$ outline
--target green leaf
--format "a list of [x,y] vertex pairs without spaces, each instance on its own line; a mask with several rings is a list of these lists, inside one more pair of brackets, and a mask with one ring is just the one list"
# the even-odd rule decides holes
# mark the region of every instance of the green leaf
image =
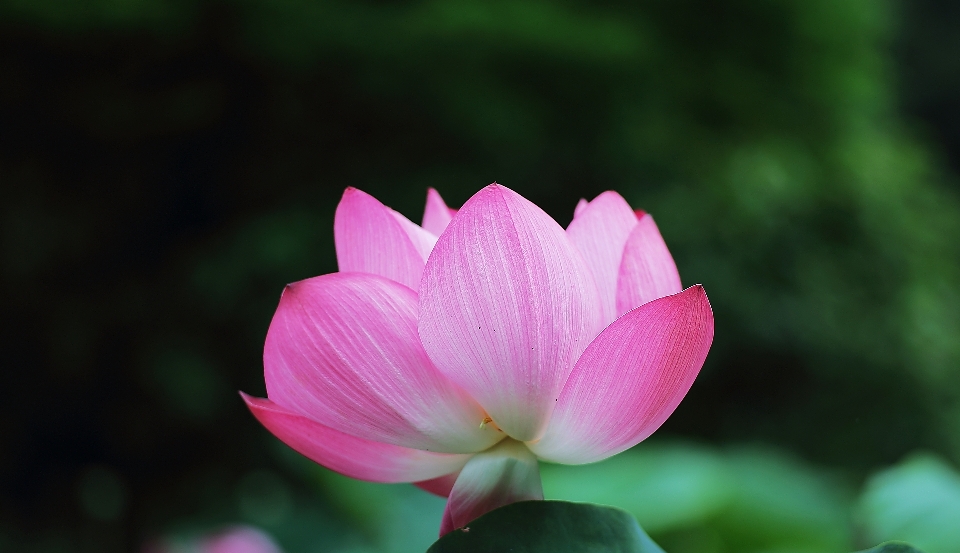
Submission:
[[632,516],[622,510],[597,505],[556,501],[527,501],[510,504],[492,511],[471,522],[468,526],[448,533],[431,546],[427,553],[465,553],[499,551],[508,551],[515,553],[553,552],[601,553],[606,552],[631,553],[665,553],[647,535]]
[[944,460],[930,454],[920,454],[911,457],[898,465],[873,475],[868,481],[860,501],[859,520],[865,538],[873,543],[894,540],[911,543],[929,553],[954,553],[960,550],[960,527],[957,523],[960,518],[960,474]]
[[860,553],[922,553],[921,551],[905,543],[899,542],[887,542],[871,549],[859,552]]
[[[848,522],[852,492],[844,481],[830,473],[771,448],[740,447],[723,450],[699,445],[679,443],[644,443],[639,447],[595,464],[576,466],[541,464],[545,497],[555,499],[616,506],[635,516],[642,528],[655,538],[662,548],[672,553],[738,552],[795,553],[850,551],[854,542]],[[896,539],[920,543],[901,536],[867,537],[874,544]]]
[[700,525],[728,508],[736,496],[739,483],[729,469],[726,457],[716,449],[689,444],[648,444],[597,463],[575,466],[546,463],[541,464],[544,493],[547,498],[614,506],[623,509],[637,518],[643,528],[654,535]]

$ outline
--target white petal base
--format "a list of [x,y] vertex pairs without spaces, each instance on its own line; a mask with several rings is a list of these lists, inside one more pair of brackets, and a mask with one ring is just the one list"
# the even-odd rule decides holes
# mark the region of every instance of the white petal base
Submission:
[[543,499],[543,492],[537,459],[523,443],[508,438],[489,449],[471,457],[460,473],[449,495],[440,530],[441,536],[454,529],[464,527],[472,520],[494,509],[518,501]]

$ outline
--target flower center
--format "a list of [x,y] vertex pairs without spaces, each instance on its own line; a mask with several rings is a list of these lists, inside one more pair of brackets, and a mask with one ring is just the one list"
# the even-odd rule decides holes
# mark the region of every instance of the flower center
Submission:
[[498,432],[504,432],[496,424],[491,417],[485,416],[478,427],[482,430],[488,426]]

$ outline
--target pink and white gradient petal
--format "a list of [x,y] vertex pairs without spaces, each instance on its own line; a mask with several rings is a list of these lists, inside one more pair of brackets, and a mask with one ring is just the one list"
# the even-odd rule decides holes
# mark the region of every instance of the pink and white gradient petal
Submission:
[[539,438],[560,391],[577,358],[601,327],[596,286],[583,260],[570,243],[561,227],[538,207],[511,190],[496,184],[486,187],[467,201],[441,236],[426,265],[421,285],[419,333],[423,346],[437,367],[481,404],[498,427],[517,440],[525,441]]
[[256,398],[240,393],[253,414],[271,433],[300,454],[330,469],[350,477],[367,481],[387,483],[411,482],[431,479],[460,470],[470,456],[461,454],[449,454],[429,452],[361,439],[335,430],[276,404],[268,399]]
[[457,479],[459,472],[456,472],[428,480],[418,482],[414,482],[414,485],[430,493],[443,497],[448,497]]
[[334,223],[334,235],[339,271],[344,272],[362,272],[376,274],[404,284],[414,290],[418,289],[425,261],[435,241],[432,235],[363,191],[347,187],[336,211]]
[[645,303],[658,298],[678,293],[683,289],[676,265],[652,217],[648,214],[643,214],[632,231],[626,243],[619,271],[616,296],[617,316],[621,315]]
[[608,324],[616,319],[621,313],[617,312],[617,287],[625,245],[638,221],[633,210],[622,196],[611,190],[601,194],[583,208],[566,229],[568,238],[582,255],[594,277],[600,297],[604,323]]
[[690,388],[704,362],[714,336],[714,320],[708,300],[701,286],[697,285],[677,294],[649,302],[627,313],[603,331],[585,351],[563,389],[545,435],[539,442],[528,444],[532,451],[545,460],[566,464],[578,464],[599,461],[631,447],[652,434],[672,413]]
[[496,508],[519,501],[544,499],[537,458],[522,444],[512,440],[505,440],[493,448],[473,456],[462,469],[450,493],[441,524],[440,532],[441,536],[457,528],[461,528],[478,517]]
[[366,439],[411,448],[452,453],[468,453],[485,449],[502,438],[502,434],[481,424],[487,414],[473,399],[436,369],[420,344],[417,331],[418,298],[415,292],[399,283],[376,275],[361,273],[333,273],[294,283],[285,289],[267,335],[264,351],[264,374],[269,398],[276,403],[339,431]]
[[429,188],[427,194],[426,206],[424,212],[422,228],[430,232],[435,236],[440,236],[454,216],[458,211],[448,207],[438,192],[434,188]]

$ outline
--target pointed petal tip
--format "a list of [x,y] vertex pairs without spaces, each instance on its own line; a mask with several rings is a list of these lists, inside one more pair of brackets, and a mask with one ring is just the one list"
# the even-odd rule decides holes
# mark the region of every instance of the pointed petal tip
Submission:
[[519,195],[518,193],[506,186],[495,181],[490,184],[486,186],[478,192],[475,196],[479,195],[485,192],[497,192],[501,193],[507,192]]
[[441,203],[445,205],[441,195],[436,189],[432,187],[428,187],[427,192],[427,200],[428,204],[431,202],[437,202]]
[[702,284],[699,283],[692,285],[678,293],[678,295],[684,295],[688,297],[693,301],[697,302],[702,301],[706,303],[709,308],[710,306],[709,299]]
[[606,190],[597,195],[594,199],[588,203],[592,203],[598,199],[605,198],[615,198],[623,202],[623,203],[627,203],[625,198],[620,194],[614,190]]
[[341,198],[341,203],[345,201],[359,199],[365,199],[369,198],[375,201],[379,204],[380,202],[375,197],[368,193],[360,189],[350,186],[345,188]]
[[269,428],[267,421],[268,413],[282,408],[267,398],[263,398],[250,395],[241,390],[237,391],[251,413],[260,423]]
[[436,236],[441,234],[457,212],[458,211],[447,206],[440,193],[435,189],[431,187],[427,189],[427,197],[421,227]]
[[713,326],[713,314],[712,307],[703,285],[698,283],[690,286],[675,294],[659,299],[672,298],[679,300],[675,305],[681,309],[698,311],[709,321],[708,325]]
[[275,404],[267,398],[263,398],[250,395],[241,390],[237,391],[245,403],[255,416],[257,415],[256,411],[259,410],[269,409]]
[[574,219],[578,217],[583,211],[585,209],[588,207],[589,203],[585,198],[581,198],[576,205],[574,211]]
[[[278,303],[278,307],[285,305],[311,288],[311,282],[327,275],[322,275],[301,280],[286,284],[283,289]],[[331,273],[334,274],[341,274],[339,273]]]
[[478,201],[490,201],[489,199],[498,195],[502,195],[504,189],[506,188],[495,182],[482,188],[472,195],[464,204],[461,208],[461,212],[469,205]]
[[269,422],[270,413],[282,408],[267,398],[263,398],[249,395],[242,391],[238,391],[250,412],[261,424],[270,429]]
[[434,479],[459,471],[469,458],[469,455],[436,453],[393,445],[361,438],[335,430],[274,402],[268,399],[253,397],[240,392],[254,416],[274,436],[305,457],[336,472],[361,480],[390,483],[403,482],[417,482]]
[[526,202],[532,203],[518,192],[498,182],[494,181],[494,182],[486,186],[471,197],[469,201],[479,197],[486,197],[492,194],[498,194],[502,197],[512,197],[519,198]]

